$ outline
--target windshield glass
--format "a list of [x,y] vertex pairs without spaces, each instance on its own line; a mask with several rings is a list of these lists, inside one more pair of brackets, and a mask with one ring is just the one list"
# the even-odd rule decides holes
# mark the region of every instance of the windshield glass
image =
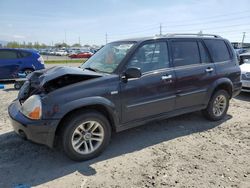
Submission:
[[102,48],[94,55],[84,63],[81,66],[81,68],[86,69],[92,70],[98,72],[111,73],[115,72],[114,71],[131,48],[134,44],[133,42],[117,42],[115,43],[111,43],[106,45]]

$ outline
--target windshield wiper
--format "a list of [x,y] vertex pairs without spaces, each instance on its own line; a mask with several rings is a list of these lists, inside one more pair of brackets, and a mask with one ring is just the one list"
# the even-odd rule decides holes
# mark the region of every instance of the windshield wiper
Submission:
[[91,71],[97,72],[97,70],[90,67],[85,67],[87,68],[83,68]]

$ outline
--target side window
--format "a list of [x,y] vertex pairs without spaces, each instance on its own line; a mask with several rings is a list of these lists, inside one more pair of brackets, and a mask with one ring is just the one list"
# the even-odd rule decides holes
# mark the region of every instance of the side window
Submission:
[[182,66],[195,64],[199,64],[200,62],[200,58],[198,46],[196,41],[181,41],[177,40],[179,41],[172,41],[172,49],[174,66]]
[[202,63],[211,63],[211,60],[207,51],[204,46],[201,42],[198,42],[200,52],[201,60]]
[[20,50],[21,57],[27,57],[31,55],[29,52],[21,51]]
[[136,52],[132,58],[128,63],[128,66],[126,67],[137,67],[141,69],[142,73],[155,70],[169,67],[169,61],[168,50],[166,42],[156,42],[158,43],[154,43],[146,44],[139,48]]
[[18,54],[14,51],[10,50],[0,50],[0,59],[14,59],[18,58],[17,55]]
[[230,55],[227,47],[224,41],[222,40],[211,40],[208,39],[204,40],[204,41],[211,55],[214,62],[218,62],[230,60]]

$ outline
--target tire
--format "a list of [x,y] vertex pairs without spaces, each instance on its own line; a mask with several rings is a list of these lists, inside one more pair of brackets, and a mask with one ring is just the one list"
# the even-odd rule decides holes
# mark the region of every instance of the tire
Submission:
[[61,140],[62,146],[65,153],[69,158],[75,161],[82,161],[91,159],[96,157],[102,153],[109,143],[111,136],[111,128],[109,122],[106,117],[99,113],[94,111],[88,112],[79,111],[67,118],[63,126],[64,127],[62,131]]
[[14,88],[17,90],[19,90],[21,87],[22,86],[20,82],[15,82],[14,84]]
[[[214,121],[218,121],[224,118],[227,112],[229,105],[229,95],[227,91],[223,90],[219,90],[215,92],[211,98],[206,109],[202,110],[203,115],[209,120]],[[219,102],[220,101],[222,102]]]

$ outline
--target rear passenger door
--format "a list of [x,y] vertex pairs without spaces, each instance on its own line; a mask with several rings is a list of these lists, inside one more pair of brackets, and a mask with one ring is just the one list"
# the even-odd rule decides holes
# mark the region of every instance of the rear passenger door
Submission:
[[204,39],[205,45],[207,46],[209,53],[210,51],[211,56],[216,68],[218,78],[223,77],[227,77],[232,80],[238,80],[237,77],[238,79],[240,73],[239,67],[236,66],[233,57],[232,51],[229,46],[225,41],[226,40],[218,39]]
[[214,65],[211,61],[211,59],[204,44],[202,40],[196,39],[171,39],[172,60],[173,64],[176,75],[177,80],[176,87],[176,95],[177,93],[176,102],[176,109],[184,108],[187,107],[205,105],[206,103],[206,95],[210,85],[213,83],[216,78],[216,74]]
[[18,53],[14,50],[0,50],[0,79],[11,79],[15,78],[18,72],[20,64],[18,58],[19,58]]

